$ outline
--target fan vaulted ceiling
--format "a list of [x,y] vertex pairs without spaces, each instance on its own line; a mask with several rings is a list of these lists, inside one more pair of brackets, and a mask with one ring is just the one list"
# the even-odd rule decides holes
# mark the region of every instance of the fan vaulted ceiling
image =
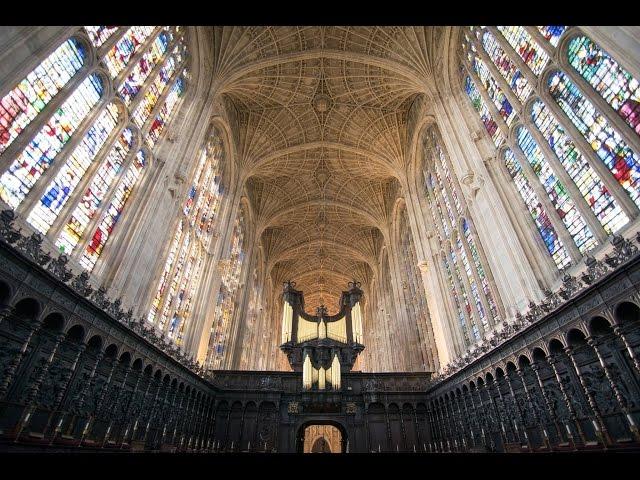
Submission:
[[418,94],[429,96],[434,91],[431,61],[438,28],[426,27],[215,27],[214,32],[214,79],[218,90],[237,110],[237,160],[256,219],[258,240],[262,245],[271,277],[275,284],[292,278],[305,293],[307,312],[324,302],[334,313],[340,293],[350,279],[358,279],[366,289],[372,279],[388,226],[392,208],[399,189],[398,179],[405,170],[407,143],[407,112]]

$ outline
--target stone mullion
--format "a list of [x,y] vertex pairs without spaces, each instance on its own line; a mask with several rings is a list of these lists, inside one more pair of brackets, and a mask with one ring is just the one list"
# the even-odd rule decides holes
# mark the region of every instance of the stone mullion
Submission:
[[[577,431],[582,443],[586,443],[586,438],[575,409],[567,393],[566,388],[558,371],[556,365],[558,358],[552,356],[548,356],[547,359],[556,379],[571,418]],[[573,435],[568,425],[566,425],[567,431],[571,439],[573,439]]]
[[[463,290],[466,292],[467,300],[475,314],[470,316],[471,321],[477,328],[480,339],[477,341],[471,330],[471,337],[470,339],[472,344],[482,340],[488,331],[488,325],[486,329],[482,322],[476,300],[473,294],[464,264],[462,260],[460,251],[454,241],[452,232],[452,238],[450,241],[451,248],[456,254],[456,260],[451,262],[458,267],[457,268],[462,285]],[[458,275],[455,275],[455,271],[451,271],[453,276],[458,277]],[[454,235],[458,235],[457,228]]]
[[[164,27],[156,27],[147,37],[147,38],[138,50],[128,61],[127,65],[118,73],[116,77],[112,77],[112,81],[115,91],[117,91],[119,87],[128,76],[140,60],[145,52],[152,46],[158,36],[164,29]],[[172,42],[169,42],[165,55],[163,55],[162,59],[163,61],[170,47]],[[170,31],[171,27],[166,30],[173,35],[175,33]],[[100,63],[104,62],[104,55],[100,61]],[[119,40],[123,38],[124,34],[119,38]],[[107,49],[104,53],[109,53]],[[124,33],[128,32],[128,28]]]
[[511,60],[518,68],[531,86],[535,88],[538,84],[538,78],[504,37],[500,31],[495,26],[489,26],[484,28],[491,33],[500,47]]
[[49,370],[52,365],[59,347],[65,336],[65,334],[61,333],[55,337],[54,344],[50,353],[40,370],[35,379],[30,385],[26,394],[24,402],[26,406],[20,420],[17,425],[16,439],[19,439],[23,429],[27,427],[38,403],[36,399],[45,376],[49,373]]
[[513,143],[510,147],[521,166],[524,175],[528,182],[535,192],[539,200],[542,204],[547,215],[563,244],[571,260],[574,265],[580,262],[582,255],[567,228],[561,219],[557,211],[549,199],[549,195],[542,185],[541,180],[536,174],[528,160],[518,144]]
[[471,78],[477,86],[477,89],[489,111],[504,138],[509,138],[509,128],[504,119],[500,114],[493,101],[486,90],[481,80],[473,69],[469,67],[466,57],[463,63],[466,72]]
[[114,129],[109,135],[103,145],[96,154],[89,165],[58,214],[49,228],[46,234],[54,241],[57,239],[72,213],[82,200],[85,192],[89,184],[96,174],[99,168],[117,142],[122,132],[127,128],[129,121],[128,116],[126,112],[119,113],[118,121]]
[[[548,449],[552,449],[551,448],[550,440],[546,428],[546,426],[543,422],[542,417],[538,414],[536,406],[533,401],[533,399],[527,387],[526,380],[523,370],[519,367],[517,367],[516,370],[517,375],[523,387],[523,391],[528,405],[532,413],[535,422],[539,427],[543,435],[543,440],[545,445]],[[562,438],[560,434],[560,438]]]
[[489,56],[482,45],[478,42],[472,33],[470,36],[472,42],[476,49],[476,53],[487,67],[491,75],[498,84],[500,90],[504,93],[512,107],[519,116],[522,111],[522,103],[513,91],[510,86],[494,64],[492,59]]
[[[55,156],[53,161],[43,173],[35,182],[20,204],[15,209],[18,214],[26,217],[38,203],[45,192],[51,180],[55,178],[61,169],[65,166],[71,155],[80,144],[90,128],[94,125],[98,118],[105,110],[110,103],[114,100],[114,96],[108,81],[104,81],[102,94],[97,102],[89,111],[85,117],[80,123],[67,142]],[[94,69],[89,75],[100,72]],[[105,78],[108,74],[103,74]]]
[[[180,209],[178,220],[173,230],[168,243],[169,249],[163,257],[163,262],[157,276],[153,277],[152,287],[153,297],[150,299],[153,301],[159,287],[159,280],[162,275],[172,247],[174,242],[176,230],[179,224],[183,222],[182,232],[178,238],[173,263],[167,274],[166,281],[165,290],[157,309],[156,316],[152,323],[154,329],[159,332],[159,327],[164,309],[170,305],[174,298],[169,295],[171,288],[171,283],[176,274],[176,270],[182,248],[185,238],[191,232],[188,220],[183,215]],[[170,315],[170,309],[167,314],[167,319],[166,324],[170,323],[169,319]],[[188,260],[188,256],[184,257]]]
[[519,243],[524,247],[528,246],[533,258],[527,256],[527,262],[535,273],[539,284],[551,285],[557,275],[558,269],[543,241],[539,231],[532,218],[531,214],[525,205],[524,200],[518,191],[513,179],[508,172],[504,163],[502,154],[500,157],[488,162],[487,169],[495,175],[494,182],[514,228]]
[[421,223],[420,206],[418,196],[413,192],[411,187],[416,185],[408,184],[407,191],[406,213],[412,238],[411,244],[413,257],[411,261],[413,262],[413,270],[416,275],[415,282],[418,290],[417,294],[424,298],[424,304],[423,315],[425,316],[424,323],[420,322],[419,326],[422,336],[425,340],[421,346],[425,356],[431,364],[431,368],[427,363],[426,369],[430,368],[435,370],[439,369],[439,360],[434,352],[434,346],[437,353],[437,344],[431,318],[432,311],[438,312],[438,307],[434,308],[429,308],[429,303],[428,299],[432,296],[425,278],[426,271],[422,269],[423,262],[419,261],[419,258],[428,258],[428,253],[430,249],[420,241],[421,234],[424,232],[424,227]]
[[[552,69],[557,69],[564,73],[579,89],[586,98],[593,104],[595,108],[607,121],[622,138],[625,143],[635,152],[640,152],[640,138],[635,132],[623,119],[579,73],[570,65],[567,56],[568,43],[561,43],[562,49],[559,53],[559,65],[548,65],[542,73],[541,78],[546,78],[546,73]],[[545,93],[548,93],[548,88],[544,88]]]
[[602,418],[601,413],[593,395],[589,389],[585,381],[574,356],[572,347],[565,347],[564,350],[570,362],[567,366],[568,369],[573,367],[574,372],[577,376],[580,384],[590,406],[594,420],[592,420],[597,435],[603,443],[605,445],[612,443],[611,439],[605,424]]
[[[0,171],[5,172],[12,162],[23,150],[50,119],[53,115],[76,90],[79,85],[88,77],[95,72],[97,67],[92,61],[93,45],[87,49],[87,54],[83,65],[68,82],[65,86],[61,88],[58,92],[43,109],[20,133],[14,140],[10,146],[0,155]],[[43,58],[38,63],[38,65],[42,62]],[[16,83],[21,81],[23,79],[19,79]],[[71,39],[74,35],[69,36]]]
[[[461,306],[460,309],[465,319],[465,324],[464,331],[459,319],[458,312],[453,301],[450,296],[445,294],[450,287],[448,284],[447,276],[442,264],[443,258],[438,251],[432,255],[431,261],[435,272],[435,276],[431,276],[431,280],[436,284],[438,294],[433,296],[437,299],[441,299],[444,309],[442,319],[443,323],[446,322],[450,339],[453,343],[453,358],[459,356],[466,352],[471,343],[468,332],[469,327],[469,323],[466,319],[466,312]],[[441,367],[445,363],[444,360],[440,360]],[[456,285],[455,281],[453,287],[455,292]],[[465,341],[465,330],[468,333]],[[457,296],[460,300],[460,295]]]
[[631,414],[626,400],[622,394],[619,387],[614,379],[609,367],[607,365],[600,349],[598,340],[592,337],[587,337],[587,344],[593,349],[613,391],[620,409],[623,412],[628,424],[630,430],[635,441],[640,441],[640,434]]
[[[168,275],[167,278],[172,280],[175,275],[177,288],[174,298],[177,299],[180,290],[180,286],[185,279],[187,268],[190,262],[194,249],[198,248],[198,240],[196,235],[191,226],[191,223],[187,217],[185,219],[187,234],[190,238],[190,242],[186,251],[185,260],[181,270],[176,276],[177,261],[179,257],[180,251],[177,251],[175,259],[176,263],[172,269],[172,275]],[[159,333],[164,337],[168,337],[169,330],[172,318],[175,314],[177,309],[177,302],[172,301],[168,312],[167,319],[162,329]],[[190,283],[190,279],[186,279],[185,297],[182,300],[181,306],[186,302],[189,291]],[[176,330],[174,339],[177,339],[178,332]],[[186,317],[183,321],[187,321]],[[190,273],[193,274],[193,269]],[[169,282],[169,288],[171,283]]]
[[[140,143],[138,134],[138,139],[133,142],[132,147],[122,163],[121,170],[112,181],[112,185],[108,188],[101,201],[98,209],[86,225],[78,242],[69,256],[79,262],[92,238],[92,234],[101,222],[108,207],[112,200],[118,185],[134,161]],[[57,238],[64,227],[64,222],[68,221],[73,211],[69,210],[66,215],[60,214],[56,220],[63,219],[60,224],[58,229],[55,234],[51,234],[52,238]],[[84,187],[78,190],[84,194],[89,183],[97,173],[97,168],[91,176],[85,176],[86,181]],[[82,200],[81,196],[78,202],[75,202],[74,209]],[[129,122],[124,128],[133,127]]]
[[[186,65],[186,57],[176,68],[169,81],[166,85],[163,91],[159,97],[144,123],[140,129],[141,134],[144,140],[148,132],[150,126],[153,120],[161,109],[168,95],[171,91]],[[172,112],[172,114],[178,110],[180,106],[177,102]]]
[[[540,94],[540,98],[543,102],[546,108],[550,109],[553,116],[566,134],[574,143],[587,162],[595,171],[598,176],[620,207],[630,220],[637,218],[640,214],[639,208],[630,197],[628,191],[616,180],[611,171],[603,162],[566,114],[557,104],[546,88]],[[530,114],[526,117],[531,118]]]
[[[485,331],[489,330],[495,326],[496,321],[493,317],[493,314],[486,295],[482,286],[482,282],[478,273],[471,250],[468,244],[467,239],[462,232],[460,228],[457,234],[463,249],[467,258],[467,261],[477,288],[478,295],[485,312],[485,317],[487,324]],[[496,305],[496,312],[499,316],[498,305],[494,297],[494,302]],[[489,279],[487,277],[487,285],[488,283],[490,293],[492,293],[489,283]]]
[[[522,431],[525,441],[531,451],[533,449],[533,445],[529,437],[527,430],[527,426],[525,422],[523,413],[518,402],[515,390],[512,385],[511,378],[508,373],[505,372],[505,379],[508,386],[511,397],[517,413],[517,419],[522,427]],[[514,418],[514,425],[517,430],[517,422]],[[526,393],[526,386],[524,386],[524,390]],[[526,395],[528,399],[528,394],[526,394]]]
[[[459,279],[455,269],[453,259],[449,260],[448,252],[444,252],[444,262],[446,262],[448,266],[454,290],[458,299],[459,307],[465,319],[465,327],[467,336],[466,338],[470,345],[465,345],[462,351],[466,352],[471,345],[478,343],[473,333],[472,326],[475,322],[471,317],[465,306],[464,299],[462,292],[462,288],[459,282]],[[452,309],[458,318],[458,310],[452,302]],[[448,245],[448,240],[444,243]],[[467,302],[469,298],[467,294]],[[446,272],[442,272],[446,275]]]
[[[4,377],[0,386],[0,399],[5,400],[10,387],[13,382],[15,374],[21,365],[26,355],[27,350],[35,333],[40,331],[42,324],[42,320],[38,320],[28,324],[28,333],[17,355],[14,356],[4,373]],[[36,352],[38,351],[38,347],[36,347]]]
[[549,63],[554,62],[554,58],[556,54],[556,47],[553,47],[545,37],[540,33],[536,27],[530,26],[522,26],[526,31],[539,46],[546,52],[549,57]]
[[[96,53],[96,57],[100,63],[103,57],[123,38],[124,34],[128,31],[131,26],[120,26],[116,32],[115,32],[99,47],[92,46]],[[84,27],[80,27],[80,31],[84,31]]]
[[608,235],[592,209],[588,206],[587,202],[575,183],[566,170],[555,153],[550,147],[548,143],[530,117],[526,117],[525,122],[527,130],[533,137],[538,145],[541,149],[545,158],[551,165],[555,174],[567,188],[571,197],[574,201],[576,207],[593,233],[595,238],[601,246],[606,240]]

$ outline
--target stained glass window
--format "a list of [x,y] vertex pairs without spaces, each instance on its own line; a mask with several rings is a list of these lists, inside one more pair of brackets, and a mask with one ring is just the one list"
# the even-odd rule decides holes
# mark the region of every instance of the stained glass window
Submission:
[[46,234],[49,228],[57,217],[91,164],[117,125],[119,115],[117,106],[112,102],[103,110],[101,114],[89,129],[81,142],[73,151],[55,177],[46,188],[39,202],[32,210],[27,219],[29,223],[42,233]]
[[100,207],[109,189],[114,182],[133,145],[133,131],[127,127],[120,135],[118,140],[102,163],[85,192],[82,199],[78,204],[61,232],[56,245],[63,252],[70,253],[80,240],[85,229]]
[[589,145],[612,173],[615,178],[625,189],[636,205],[640,206],[640,167],[636,153],[625,143],[617,131],[608,123],[606,119],[567,77],[563,72],[555,72],[549,78],[548,85],[551,95],[585,139]]
[[472,81],[468,75],[465,79],[465,90],[471,101],[474,108],[479,114],[482,122],[497,148],[500,147],[504,142],[504,137],[499,129],[497,124],[491,115],[486,105],[473,81]]
[[[458,313],[459,320],[464,332],[467,317],[470,321],[468,328],[475,339],[479,338],[481,333],[478,329],[477,324],[484,325],[485,330],[489,325],[488,313],[493,321],[497,320],[498,312],[479,253],[468,222],[462,216],[464,212],[463,201],[451,173],[450,162],[440,137],[433,126],[427,133],[427,140],[425,148],[428,160],[426,166],[431,171],[424,171],[432,220],[442,250],[445,254],[442,259],[447,277],[444,281],[450,285],[452,289],[454,307]],[[461,223],[463,228],[461,233],[458,227]],[[484,305],[489,307],[489,313]]]
[[147,39],[156,28],[152,26],[133,26],[127,30],[120,40],[113,46],[105,56],[103,60],[112,78],[117,77],[120,72],[124,70],[133,56],[142,48]]
[[533,105],[531,114],[535,124],[550,146],[604,228],[609,234],[614,233],[627,224],[629,220],[596,173],[579,151],[573,142],[559,124],[552,113],[548,111],[543,102],[538,100]]
[[104,44],[119,28],[118,26],[84,26],[85,30],[89,36],[90,39],[93,45],[98,48]]
[[549,61],[549,56],[544,50],[529,34],[523,26],[497,26],[498,29],[507,41],[513,48],[536,76],[542,72]]
[[553,47],[557,47],[559,43],[561,37],[565,31],[567,27],[565,26],[537,26],[538,31],[546,38]]
[[209,343],[208,364],[209,368],[220,368],[223,364],[224,356],[231,322],[235,313],[237,289],[244,259],[244,212],[241,210],[234,223],[229,259],[224,268],[213,321]]
[[588,38],[580,35],[569,42],[567,54],[571,65],[625,121],[640,136],[640,84],[629,72],[624,69],[606,52]]
[[137,152],[134,162],[126,173],[116,189],[114,196],[101,222],[96,229],[80,260],[80,264],[88,270],[92,270],[102,252],[105,244],[111,234],[121,215],[134,186],[141,174],[146,164],[145,153],[141,150]]
[[61,45],[31,72],[14,88],[0,100],[0,154],[2,154],[17,137],[44,108],[51,100],[75,75],[82,67],[85,61],[86,54],[85,50],[79,42],[72,38]]
[[128,107],[143,86],[145,81],[148,77],[154,68],[162,58],[172,37],[171,33],[163,31],[157,36],[152,45],[142,56],[132,69],[131,71],[123,81],[118,89],[118,94]]
[[177,54],[172,54],[157,74],[153,82],[146,90],[140,102],[133,112],[132,117],[135,124],[140,128],[142,128],[161,96],[171,79],[178,66],[181,61],[181,56]]
[[92,74],[84,80],[74,92],[54,114],[36,136],[32,139],[24,150],[13,162],[7,171],[0,178],[0,197],[14,209],[18,206],[29,192],[35,183],[51,164],[91,110],[98,103],[103,91],[103,83],[98,75]]
[[174,108],[184,92],[184,79],[179,77],[169,93],[160,111],[151,124],[147,135],[146,140],[150,147],[153,147],[159,138],[165,126],[169,119]]
[[565,186],[559,179],[547,161],[539,147],[525,127],[519,127],[516,131],[517,141],[525,156],[547,193],[560,218],[571,235],[579,250],[583,253],[595,246],[596,241],[593,235],[569,194]]
[[552,224],[544,207],[522,170],[521,166],[514,154],[510,149],[506,149],[504,153],[505,165],[514,182],[515,186],[530,214],[546,247],[556,264],[558,268],[563,268],[569,264],[571,260],[555,229]]
[[[407,306],[409,315],[422,326],[427,326],[431,324],[430,316],[423,285],[421,279],[421,275],[418,269],[418,262],[415,250],[414,242],[407,215],[406,209],[403,209],[399,218],[399,222],[400,260],[405,265],[401,270],[405,279],[406,286],[403,290],[405,294],[405,302]],[[432,366],[432,358],[423,358],[423,362],[429,362],[428,366]],[[428,341],[426,338],[422,341]]]
[[528,82],[516,65],[500,46],[494,37],[490,32],[487,31],[481,34],[482,44],[484,49],[500,73],[509,85],[511,89],[522,103],[526,101],[533,91],[533,87]]
[[221,165],[220,160],[223,153],[221,140],[215,128],[200,152],[192,183],[187,193],[182,209],[183,216],[180,221],[169,252],[147,320],[155,324],[160,331],[166,331],[167,335],[179,344],[186,326],[190,320],[192,300],[196,295],[206,256],[206,251],[212,240],[213,222],[217,216],[223,190],[221,186]]
[[499,87],[497,83],[482,60],[477,57],[473,56],[470,60],[473,69],[477,74],[486,90],[507,126],[511,126],[516,115],[516,113],[505,95]]

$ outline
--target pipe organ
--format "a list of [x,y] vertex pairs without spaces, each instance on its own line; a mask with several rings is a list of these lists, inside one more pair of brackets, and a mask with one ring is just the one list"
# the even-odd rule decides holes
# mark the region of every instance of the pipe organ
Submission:
[[315,316],[304,312],[304,296],[302,292],[295,289],[295,281],[284,282],[283,297],[282,344],[280,348],[286,355],[294,371],[302,371],[304,388],[308,390],[340,390],[342,374],[351,371],[358,354],[364,349],[363,340],[361,303],[363,294],[358,281],[348,282],[349,290],[342,292],[339,305],[340,309],[336,315],[329,315],[324,304],[317,308]]

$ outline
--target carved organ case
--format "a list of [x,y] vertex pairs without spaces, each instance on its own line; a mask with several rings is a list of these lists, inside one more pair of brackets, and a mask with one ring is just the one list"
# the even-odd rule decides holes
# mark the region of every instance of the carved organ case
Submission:
[[280,348],[286,354],[293,371],[303,372],[303,385],[305,389],[330,390],[340,390],[341,374],[351,371],[358,354],[364,349],[363,340],[363,323],[361,302],[363,294],[359,282],[348,282],[349,290],[342,292],[339,305],[340,309],[336,315],[329,315],[324,304],[317,308],[315,316],[304,312],[304,293],[295,289],[295,282],[284,282],[283,297],[282,342]]

